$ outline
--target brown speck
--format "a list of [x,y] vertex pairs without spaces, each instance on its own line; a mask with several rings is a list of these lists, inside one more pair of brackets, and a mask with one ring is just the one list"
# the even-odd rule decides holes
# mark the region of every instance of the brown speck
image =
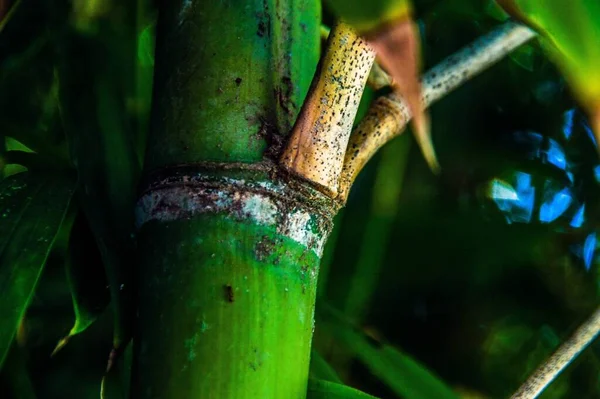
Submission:
[[239,87],[242,81],[243,80],[239,77],[235,79],[235,82],[238,87]]
[[228,285],[224,285],[225,295],[227,301],[231,303],[233,303],[235,298],[234,299],[234,294],[233,289],[231,285],[227,284]]
[[265,36],[266,31],[266,27],[264,22],[260,21],[262,22],[259,22],[257,32],[257,36],[261,37]]

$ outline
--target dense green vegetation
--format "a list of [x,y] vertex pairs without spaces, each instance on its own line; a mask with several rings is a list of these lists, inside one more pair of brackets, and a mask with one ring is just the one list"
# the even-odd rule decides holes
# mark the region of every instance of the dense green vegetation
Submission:
[[[560,73],[534,40],[436,104],[430,111],[433,140],[442,170],[438,176],[432,174],[410,135],[404,134],[390,142],[363,170],[353,187],[345,208],[339,213],[321,261],[308,392],[314,398],[369,398],[341,383],[380,398],[507,398],[597,306],[599,293],[596,231],[600,200],[600,165],[595,141],[584,112],[579,109]],[[135,300],[139,291],[151,303],[149,278],[137,288],[138,263],[160,269],[160,250],[192,238],[190,231],[204,230],[232,236],[225,257],[243,251],[244,241],[235,232],[283,246],[284,239],[271,230],[230,225],[228,219],[199,218],[193,223],[173,223],[167,240],[157,240],[154,230],[146,229],[140,242],[153,250],[136,257],[139,242],[133,212],[144,167],[151,110],[157,6],[153,1],[0,1],[13,7],[0,26],[0,398],[98,398],[122,398],[128,396],[133,352],[130,340],[136,331]],[[415,2],[415,15],[421,31],[425,70],[508,18],[492,0],[425,0]],[[318,48],[301,43],[293,51],[306,53],[306,69],[291,71],[298,84],[290,113],[281,102],[272,106],[280,112],[263,120],[226,119],[233,128],[244,123],[248,131],[235,131],[251,145],[231,141],[225,150],[212,139],[192,141],[190,152],[176,153],[182,163],[201,160],[250,162],[260,159],[265,147],[280,149],[282,143],[254,137],[253,129],[288,131],[297,114],[315,68]],[[541,398],[600,398],[600,346],[593,344],[547,390]],[[312,271],[319,259],[291,245],[248,264],[281,261],[281,269],[297,264]],[[229,81],[232,89],[256,80],[245,96],[270,101],[271,88],[261,87],[259,71]],[[174,163],[168,135],[150,145],[152,166]],[[204,274],[198,278],[225,291],[202,299],[234,302],[231,288]],[[173,307],[143,326],[189,316],[189,308]],[[365,89],[357,123],[375,97],[390,90]],[[226,20],[216,22],[221,36],[245,29]],[[221,95],[216,81],[200,82],[198,89]],[[287,323],[277,334],[311,334]],[[207,234],[208,248],[220,248],[220,240]],[[214,97],[204,95],[198,102],[210,109]],[[331,26],[335,18],[323,9],[323,24]],[[316,33],[320,21],[310,20],[307,29]],[[195,356],[187,345],[177,357]],[[223,73],[243,66],[234,59]],[[270,302],[282,297],[264,288]],[[224,126],[216,114],[212,130]],[[198,372],[206,373],[213,364],[201,365]],[[275,133],[269,139],[281,141],[285,138]],[[280,320],[290,317],[282,306]],[[263,40],[260,28],[252,40]],[[310,300],[298,299],[310,311]],[[237,103],[235,111],[245,112],[246,107]],[[304,367],[281,363],[280,368]],[[198,329],[211,328],[201,320]]]

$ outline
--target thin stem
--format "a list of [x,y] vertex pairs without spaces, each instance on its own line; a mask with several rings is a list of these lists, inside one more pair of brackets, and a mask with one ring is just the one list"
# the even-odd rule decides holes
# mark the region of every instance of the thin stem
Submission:
[[531,375],[528,379],[510,399],[535,399],[597,336],[600,331],[600,307],[598,307],[588,320],[581,325],[568,340],[561,345],[545,363],[541,365],[535,373]]
[[[422,81],[423,85],[423,101],[425,106],[429,106],[464,83],[494,64],[518,47],[534,37],[535,33],[522,25],[512,22],[507,22],[488,34],[481,37],[466,47],[449,57],[425,74]],[[403,99],[393,93],[379,98],[374,102],[366,116],[352,134],[345,156],[344,166],[340,179],[339,198],[345,200],[352,183],[360,171],[375,152],[393,138],[401,134],[411,117],[410,113]]]

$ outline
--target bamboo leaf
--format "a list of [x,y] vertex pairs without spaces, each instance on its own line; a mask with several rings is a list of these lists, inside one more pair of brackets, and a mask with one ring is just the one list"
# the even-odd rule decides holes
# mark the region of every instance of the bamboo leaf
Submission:
[[3,395],[3,397],[23,399],[36,399],[35,389],[27,366],[27,355],[25,350],[21,348],[15,343],[13,343],[5,360],[6,366],[0,372],[0,391]]
[[[66,40],[59,68],[60,84],[60,100],[65,129],[72,152],[73,162],[77,168],[82,186],[81,195],[83,207],[101,254],[109,282],[115,317],[115,333],[114,344],[116,349],[129,340],[131,333],[132,292],[133,242],[133,209],[140,166],[134,148],[133,125],[128,118],[123,96],[128,90],[127,84],[121,79],[115,79],[114,75],[132,74],[135,52],[130,54],[131,60],[125,58],[121,52],[128,44],[119,43],[116,37],[107,34],[101,37],[88,37],[72,31]],[[90,82],[91,89],[81,92],[80,82]],[[109,28],[107,21],[101,21],[101,27]],[[132,45],[136,37],[131,37]]]
[[311,354],[310,369],[310,376],[319,379],[329,381],[337,383],[343,383],[339,377],[336,372],[331,366],[316,350],[312,350]]
[[21,5],[21,0],[16,0],[14,3],[10,1],[0,1],[0,33],[11,19],[12,16],[17,9]]
[[72,298],[75,317],[75,322],[68,335],[61,339],[52,354],[54,354],[64,347],[73,336],[81,333],[91,326],[104,311],[110,300],[110,295],[104,269],[98,249],[84,215],[80,212],[75,220],[69,241],[69,251],[66,262],[66,270]]
[[309,379],[307,398],[310,399],[377,399],[377,398],[345,385],[323,380],[313,379]]
[[3,295],[0,307],[0,365],[4,361],[18,325],[31,298],[44,265],[66,213],[74,188],[74,181],[66,176],[23,173],[19,173],[3,180],[0,184],[0,289]]
[[325,324],[325,328],[345,346],[376,376],[398,395],[406,399],[458,399],[457,395],[441,380],[417,361],[392,346],[378,342],[366,336],[344,320],[334,309],[328,308],[321,325]]
[[133,351],[133,344],[129,343],[125,349],[123,355],[116,359],[115,366],[106,372],[101,381],[100,398],[103,399],[125,399],[129,397]]
[[596,136],[600,138],[600,73],[597,66],[600,61],[600,49],[597,44],[600,39],[600,3],[596,0],[582,0],[574,1],[562,0],[549,3],[532,0],[497,0],[500,5],[510,14],[529,25],[542,34],[542,42],[550,58],[558,65],[579,101],[590,117]]

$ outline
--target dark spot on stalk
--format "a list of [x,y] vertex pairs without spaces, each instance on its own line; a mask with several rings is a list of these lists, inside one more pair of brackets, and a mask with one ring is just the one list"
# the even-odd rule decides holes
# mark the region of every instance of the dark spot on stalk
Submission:
[[225,295],[225,297],[228,302],[233,303],[235,299],[234,297],[234,293],[233,289],[231,285],[227,284],[228,285],[224,285]]
[[238,76],[235,80],[236,85],[239,87],[242,81],[243,80],[239,77]]
[[264,22],[262,20],[258,25],[257,36],[262,37],[264,37],[267,29]]

